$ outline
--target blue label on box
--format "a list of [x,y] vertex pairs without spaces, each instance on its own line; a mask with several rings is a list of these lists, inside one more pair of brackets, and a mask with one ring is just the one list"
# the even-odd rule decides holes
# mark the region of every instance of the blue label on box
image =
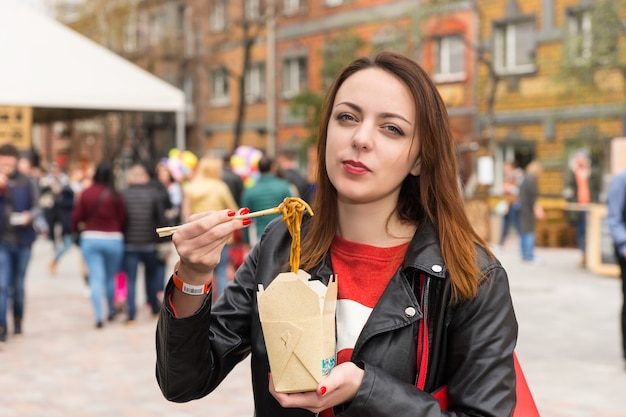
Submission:
[[330,358],[323,359],[322,362],[322,376],[327,376],[335,365],[336,363],[335,357],[328,357]]

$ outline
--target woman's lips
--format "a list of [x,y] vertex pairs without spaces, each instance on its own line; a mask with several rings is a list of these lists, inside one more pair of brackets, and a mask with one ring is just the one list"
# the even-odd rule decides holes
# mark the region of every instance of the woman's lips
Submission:
[[360,162],[356,161],[349,160],[347,161],[343,161],[343,166],[346,172],[353,175],[363,175],[371,171],[370,170],[366,165],[365,165]]

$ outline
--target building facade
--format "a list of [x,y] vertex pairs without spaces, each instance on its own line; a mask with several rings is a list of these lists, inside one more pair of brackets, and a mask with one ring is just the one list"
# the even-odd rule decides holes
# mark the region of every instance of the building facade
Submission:
[[[185,91],[187,103],[186,128],[187,148],[197,154],[230,152],[238,145],[251,145],[272,154],[282,147],[300,150],[304,169],[314,157],[309,151],[315,127],[310,118],[333,75],[344,64],[359,55],[370,55],[380,49],[392,49],[416,58],[432,76],[446,102],[459,152],[462,183],[476,187],[480,156],[492,157],[492,179],[477,185],[488,194],[499,194],[504,160],[514,160],[522,167],[535,158],[546,168],[540,180],[540,194],[550,204],[562,205],[562,194],[570,156],[578,149],[585,149],[604,179],[609,175],[610,141],[625,135],[626,81],[626,54],[623,45],[624,0],[488,0],[472,1],[346,0],[110,0],[74,22],[71,26]],[[149,139],[158,154],[173,146],[174,122],[172,114],[125,115],[130,131]],[[304,101],[304,112],[293,106]],[[105,20],[109,26],[93,23]]]

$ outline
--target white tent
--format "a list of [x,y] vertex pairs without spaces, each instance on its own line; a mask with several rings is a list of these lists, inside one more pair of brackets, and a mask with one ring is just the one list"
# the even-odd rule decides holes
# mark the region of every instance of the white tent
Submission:
[[182,91],[54,20],[27,7],[8,0],[0,0],[0,105],[29,106],[38,109],[66,109],[87,112],[96,110],[119,111],[153,111],[176,112],[176,144],[179,149],[185,149],[184,126],[185,99]]

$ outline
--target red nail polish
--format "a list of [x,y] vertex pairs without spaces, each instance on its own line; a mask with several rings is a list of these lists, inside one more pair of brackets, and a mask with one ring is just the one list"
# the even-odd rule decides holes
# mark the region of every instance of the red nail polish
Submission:
[[230,217],[234,217],[236,213],[234,210],[228,210],[227,215]]
[[322,396],[327,392],[327,388],[325,386],[321,386],[319,391],[321,396]]
[[240,209],[240,215],[244,215],[250,213],[250,212],[249,208],[245,207],[245,208]]
[[242,225],[245,226],[247,226],[251,224],[252,222],[252,220],[250,219],[243,219],[242,221]]

